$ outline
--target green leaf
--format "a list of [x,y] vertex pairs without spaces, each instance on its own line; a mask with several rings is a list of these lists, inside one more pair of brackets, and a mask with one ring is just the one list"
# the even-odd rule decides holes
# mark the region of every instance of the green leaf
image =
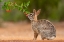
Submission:
[[30,2],[29,0],[26,5],[29,6]]
[[20,5],[22,9],[23,6],[23,3]]
[[24,3],[24,7],[27,8],[26,3]]
[[22,12],[25,12],[27,10],[25,9],[24,8]]
[[24,8],[27,8],[29,6],[30,2],[29,0],[27,3],[24,3]]
[[3,6],[1,7],[4,9],[9,8],[8,3],[5,2]]
[[15,5],[13,6],[17,7],[19,6],[15,3]]
[[19,5],[18,8],[21,12],[22,10],[22,9]]

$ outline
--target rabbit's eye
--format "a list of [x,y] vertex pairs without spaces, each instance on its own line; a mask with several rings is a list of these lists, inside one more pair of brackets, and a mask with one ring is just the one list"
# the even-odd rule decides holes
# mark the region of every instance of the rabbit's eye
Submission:
[[32,15],[31,13],[30,15]]
[[29,15],[32,16],[32,14]]

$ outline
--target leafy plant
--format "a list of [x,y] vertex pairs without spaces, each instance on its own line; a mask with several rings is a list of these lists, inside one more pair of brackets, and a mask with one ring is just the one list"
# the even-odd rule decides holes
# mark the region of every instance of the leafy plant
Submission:
[[28,7],[30,3],[30,2],[29,0],[26,4],[24,1],[21,5],[16,4],[18,3],[13,3],[9,1],[3,3],[5,4],[1,7],[7,11],[5,12],[10,12],[11,10],[16,8],[21,11],[23,12],[30,13],[28,10]]

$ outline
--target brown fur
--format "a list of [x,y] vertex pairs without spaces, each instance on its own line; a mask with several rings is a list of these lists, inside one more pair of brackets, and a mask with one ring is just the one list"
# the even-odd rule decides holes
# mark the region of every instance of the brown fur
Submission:
[[34,39],[35,41],[39,33],[41,36],[42,40],[46,39],[49,40],[54,39],[56,36],[56,30],[54,26],[49,20],[43,19],[37,20],[37,16],[39,15],[41,10],[39,9],[37,12],[34,8],[33,13],[28,14],[28,17],[31,21],[32,28],[34,32]]

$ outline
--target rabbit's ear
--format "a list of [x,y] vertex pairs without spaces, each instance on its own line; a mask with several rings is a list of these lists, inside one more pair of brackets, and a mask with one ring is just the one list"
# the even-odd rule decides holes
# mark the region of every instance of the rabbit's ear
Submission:
[[37,12],[36,11],[37,15],[39,15],[41,11],[41,9],[40,8]]
[[33,13],[36,13],[36,11],[37,10],[33,9]]

